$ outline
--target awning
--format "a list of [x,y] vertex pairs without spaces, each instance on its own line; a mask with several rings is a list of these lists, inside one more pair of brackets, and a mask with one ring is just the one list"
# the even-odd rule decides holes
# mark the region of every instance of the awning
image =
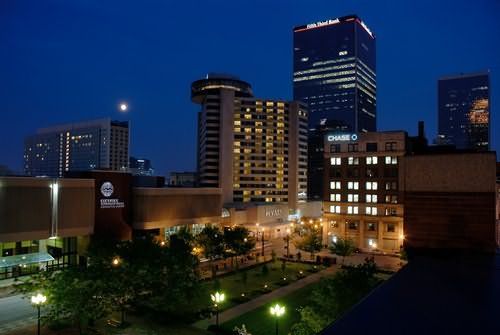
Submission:
[[49,253],[45,252],[39,252],[37,253],[33,253],[17,255],[4,257],[0,257],[0,268],[12,267],[14,266],[23,265],[53,261],[54,259]]

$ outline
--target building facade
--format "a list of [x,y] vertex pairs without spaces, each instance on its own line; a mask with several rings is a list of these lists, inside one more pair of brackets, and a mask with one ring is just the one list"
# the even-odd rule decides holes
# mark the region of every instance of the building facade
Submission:
[[307,109],[298,102],[255,98],[249,84],[236,78],[222,75],[208,75],[206,79],[198,80],[192,84],[192,101],[201,105],[201,110],[198,115],[198,175],[200,187],[222,187],[224,203],[275,202],[289,203],[291,208],[295,208],[298,200],[306,198],[307,178]]
[[193,187],[197,186],[198,182],[197,181],[197,173],[195,172],[191,172],[186,171],[182,172],[172,172],[170,173],[169,184],[170,187]]
[[406,152],[407,133],[400,131],[393,132],[349,133],[331,133],[325,137],[325,169],[324,182],[327,187],[324,192],[324,214],[326,235],[328,239],[325,243],[329,244],[336,241],[339,237],[353,240],[358,248],[364,250],[380,250],[390,252],[399,252],[403,242],[403,206],[400,200],[400,179],[399,165]]
[[24,173],[29,176],[39,176],[60,177],[70,171],[83,171],[97,169],[108,169],[118,171],[127,171],[129,162],[129,126],[128,122],[113,121],[109,119],[102,119],[38,129],[35,135],[25,137],[24,162]]
[[308,195],[310,199],[320,199],[322,195],[322,159],[317,159],[317,155],[322,157],[324,128],[349,131],[357,133],[371,131],[376,131],[376,49],[375,36],[358,16],[346,16],[296,27],[294,28],[293,91],[294,100],[301,101],[307,104],[309,111],[309,140]]
[[489,150],[490,142],[490,85],[489,72],[466,74],[455,76],[444,77],[438,80],[438,142],[445,144],[450,144],[454,145],[459,149],[471,149],[483,151]]
[[449,250],[471,252],[471,251],[493,253],[496,246],[496,238],[495,234],[496,224],[495,212],[496,200],[496,156],[494,152],[470,152],[464,151],[434,152],[430,151],[424,153],[406,156],[401,165],[401,192],[403,196],[404,209],[405,249],[415,252],[431,250]]
[[154,175],[154,170],[150,160],[149,159],[141,158],[130,157],[129,164],[129,170],[133,175],[152,176]]

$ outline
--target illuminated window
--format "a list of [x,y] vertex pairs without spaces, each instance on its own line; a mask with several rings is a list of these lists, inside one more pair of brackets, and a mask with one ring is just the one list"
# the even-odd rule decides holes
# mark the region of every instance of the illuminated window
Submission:
[[377,190],[378,188],[378,183],[376,182],[366,182],[366,190]]
[[330,206],[330,211],[331,213],[335,213],[340,214],[341,210],[340,211],[340,206],[336,205],[338,206]]
[[386,156],[385,159],[385,164],[393,165],[397,164],[397,157],[395,156]]
[[339,181],[331,181],[330,184],[330,189],[341,189],[341,182]]
[[366,202],[369,203],[377,203],[378,199],[378,196],[375,194],[371,195],[373,194],[367,194],[366,197]]
[[331,164],[332,166],[337,165],[341,165],[341,158],[339,157],[331,157],[330,162],[331,160]]
[[348,182],[348,189],[358,190],[359,188],[359,182]]
[[369,165],[373,165],[378,164],[378,157],[374,156],[370,157],[366,157],[366,164]]
[[365,209],[365,213],[368,215],[377,215],[377,207],[366,207]]
[[359,165],[359,158],[357,157],[348,157],[348,165]]
[[335,194],[330,194],[330,201],[334,201],[339,202],[341,201],[341,194],[337,194],[339,193]]
[[348,194],[348,202],[358,202],[359,200],[359,195],[357,194]]
[[358,214],[358,206],[348,206],[347,209],[347,213],[350,214]]

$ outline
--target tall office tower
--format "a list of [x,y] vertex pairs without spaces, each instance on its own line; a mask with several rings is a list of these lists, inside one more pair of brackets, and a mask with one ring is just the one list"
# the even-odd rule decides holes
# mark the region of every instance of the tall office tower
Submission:
[[293,92],[294,100],[301,101],[307,104],[309,112],[308,175],[308,196],[312,199],[320,199],[323,193],[322,162],[314,157],[322,154],[323,148],[324,125],[335,124],[333,129],[346,130],[356,133],[371,131],[376,131],[376,49],[375,36],[358,16],[353,15],[294,27],[294,57]]
[[154,170],[150,160],[149,159],[141,158],[130,157],[129,164],[129,171],[134,175],[153,176],[154,174]]
[[62,125],[38,129],[35,135],[29,136],[25,139],[24,170],[26,175],[35,176],[61,177],[67,171],[81,171],[97,169],[108,169],[118,171],[127,171],[129,159],[129,121],[120,122],[107,119],[96,120]]
[[489,91],[489,72],[484,72],[480,73],[466,74],[441,78],[438,82],[438,141],[441,143],[452,144],[461,149],[489,150],[490,138]]
[[201,105],[201,110],[198,115],[198,174],[200,187],[222,187],[224,203],[255,202],[277,202],[288,203],[290,208],[296,208],[297,201],[306,197],[307,177],[307,112],[304,106],[297,102],[290,102],[279,100],[261,99],[254,97],[250,84],[231,76],[210,74],[206,79],[195,81],[192,85],[192,101]]

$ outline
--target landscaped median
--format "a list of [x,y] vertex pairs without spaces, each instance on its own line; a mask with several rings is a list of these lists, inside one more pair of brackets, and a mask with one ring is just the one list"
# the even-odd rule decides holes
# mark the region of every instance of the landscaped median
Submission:
[[[329,324],[346,312],[355,304],[376,287],[388,275],[379,273],[373,259],[367,258],[363,264],[338,268],[324,276],[313,276],[314,280],[303,280],[309,285],[297,286],[293,291],[287,290],[286,294],[270,294],[268,300],[243,313],[232,313],[233,317],[227,318],[232,312],[242,308],[238,306],[226,312],[226,318],[221,326],[219,334],[236,334],[235,327],[242,328],[245,324],[246,334],[259,335],[273,334],[278,324],[279,334],[308,335],[317,334]],[[285,309],[283,314],[272,313],[271,308],[277,304]]]
[[[193,308],[200,311],[200,317],[208,319],[212,314],[213,309],[209,299],[211,292],[218,291],[225,294],[225,302],[221,304],[220,309],[222,311],[251,300],[297,281],[323,269],[323,266],[311,264],[284,262],[280,260],[276,260],[256,266],[252,268],[244,269],[238,271],[218,278],[214,280],[207,281],[202,284],[202,293],[193,303]],[[202,328],[206,327],[210,324],[207,319],[197,324]]]

